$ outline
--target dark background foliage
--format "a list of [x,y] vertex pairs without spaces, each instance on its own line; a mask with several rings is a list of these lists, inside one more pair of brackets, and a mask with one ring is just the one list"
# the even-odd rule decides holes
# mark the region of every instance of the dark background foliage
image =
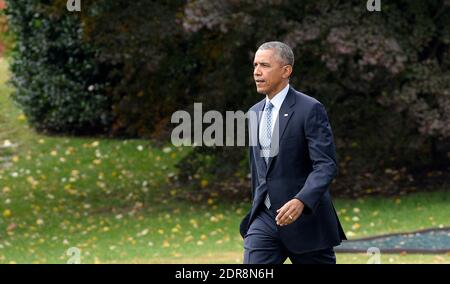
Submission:
[[[291,84],[299,90],[316,98],[324,104],[328,112],[336,140],[340,173],[333,185],[333,193],[342,195],[389,194],[417,190],[427,190],[449,181],[450,142],[450,1],[382,1],[382,12],[368,13],[365,1],[261,1],[235,0],[159,1],[91,0],[83,1],[82,13],[71,14],[65,11],[65,1],[26,0],[9,2],[10,25],[16,36],[17,43],[13,57],[13,82],[17,90],[14,96],[36,129],[65,133],[72,132],[148,138],[165,141],[170,137],[170,118],[174,111],[183,109],[192,111],[193,102],[202,102],[204,112],[210,109],[221,111],[246,110],[264,97],[256,94],[252,78],[252,63],[254,52],[261,43],[271,40],[286,41],[294,50],[296,60]],[[190,189],[189,196],[224,194],[237,197],[248,196],[248,167],[245,147],[196,147],[179,165],[180,173],[173,182]]]
[[56,133],[74,133],[81,134],[104,133],[109,127],[111,118],[109,97],[105,95],[104,90],[107,84],[104,67],[96,62],[95,57],[98,52],[87,42],[83,41],[83,30],[78,16],[52,12],[54,8],[45,1],[24,0],[26,1],[8,1],[9,25],[16,39],[16,43],[11,69],[13,74],[12,83],[16,89],[13,98],[20,105],[32,126],[41,131]]

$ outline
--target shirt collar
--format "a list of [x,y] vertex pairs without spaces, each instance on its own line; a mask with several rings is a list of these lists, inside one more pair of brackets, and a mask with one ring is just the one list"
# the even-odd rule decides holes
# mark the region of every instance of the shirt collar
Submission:
[[289,84],[287,84],[285,88],[284,88],[278,93],[277,93],[270,101],[266,95],[266,106],[269,101],[273,104],[275,108],[279,110],[289,90]]

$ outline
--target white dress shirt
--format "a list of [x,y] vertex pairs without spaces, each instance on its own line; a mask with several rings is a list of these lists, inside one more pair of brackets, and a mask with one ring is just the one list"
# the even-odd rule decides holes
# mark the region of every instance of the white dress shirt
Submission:
[[278,115],[282,104],[289,90],[289,84],[287,84],[285,88],[284,88],[278,93],[270,100],[269,100],[267,96],[266,97],[266,101],[261,118],[260,124],[259,127],[259,140],[261,141],[262,139],[263,127],[265,127],[264,122],[265,121],[263,116],[265,115],[264,111],[266,106],[269,101],[273,104],[271,119],[272,117],[271,130],[272,134],[273,132]]

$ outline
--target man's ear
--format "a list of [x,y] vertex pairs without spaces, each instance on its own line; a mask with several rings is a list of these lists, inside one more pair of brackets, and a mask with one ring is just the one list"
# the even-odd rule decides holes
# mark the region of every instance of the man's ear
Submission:
[[290,77],[293,71],[293,69],[291,65],[287,65],[285,66],[284,67],[284,71],[282,77],[286,79]]

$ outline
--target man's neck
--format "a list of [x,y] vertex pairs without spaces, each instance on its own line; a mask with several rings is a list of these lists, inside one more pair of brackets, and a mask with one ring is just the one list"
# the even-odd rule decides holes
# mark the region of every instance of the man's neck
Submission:
[[268,94],[266,95],[269,100],[271,100],[285,88],[289,83],[290,82],[287,82],[283,84],[282,83],[281,87],[277,88],[278,89],[271,94]]

